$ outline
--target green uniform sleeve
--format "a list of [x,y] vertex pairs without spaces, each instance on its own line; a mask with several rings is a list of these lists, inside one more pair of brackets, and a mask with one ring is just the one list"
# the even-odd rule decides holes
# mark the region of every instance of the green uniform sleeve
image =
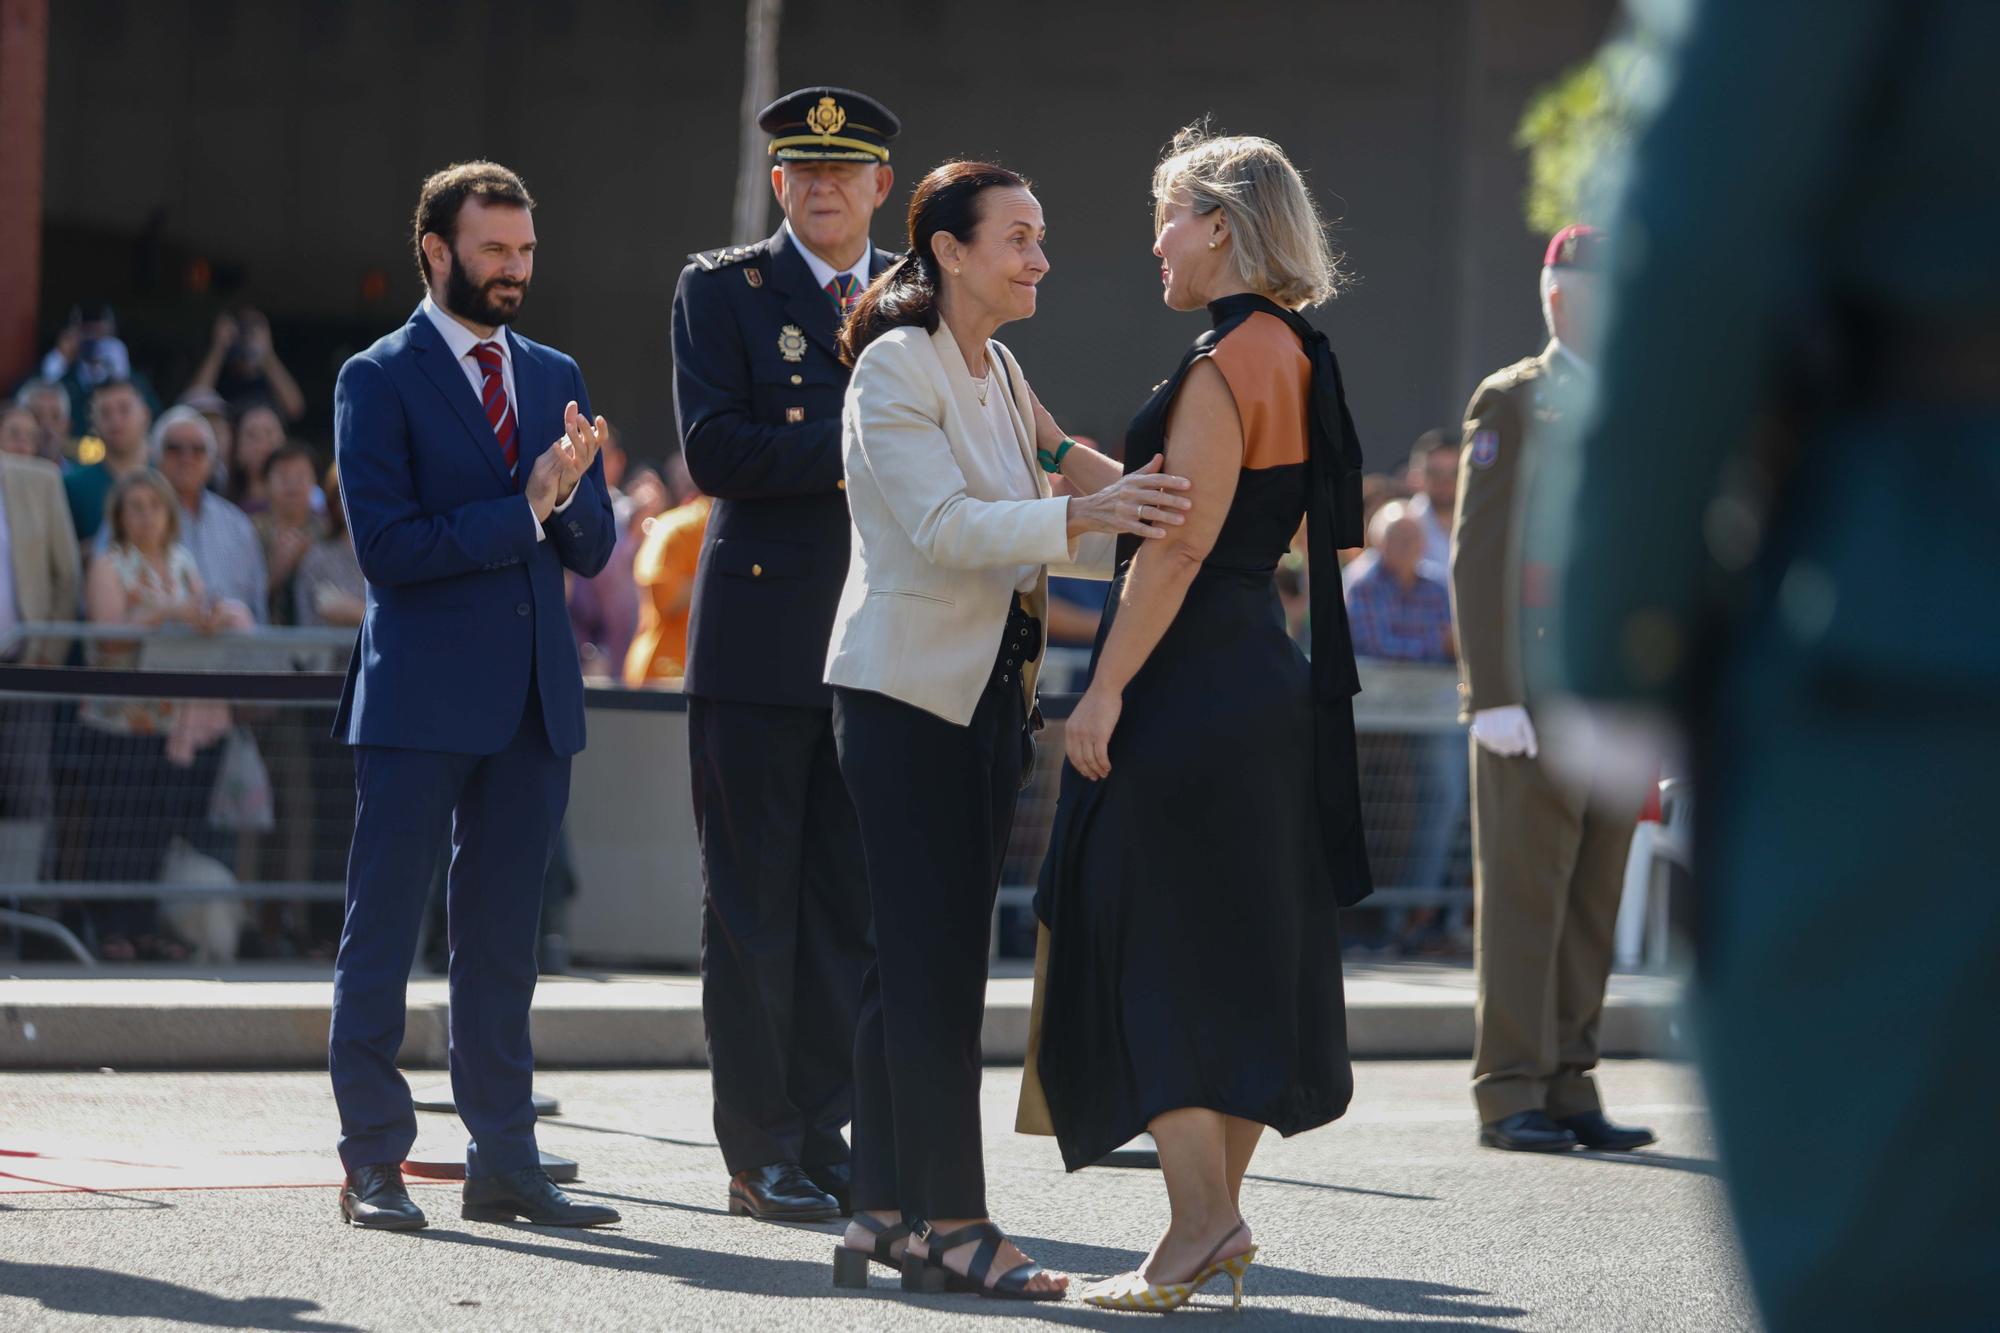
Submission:
[[1516,626],[1519,547],[1516,537],[1517,490],[1522,471],[1523,419],[1515,385],[1495,378],[1481,385],[1468,407],[1464,425],[1450,562],[1453,617],[1458,639],[1462,714],[1520,703],[1524,701]]
[[1767,387],[1773,352],[1790,336],[1786,299],[1817,261],[1849,144],[1850,121],[1863,109],[1894,11],[1889,4],[1859,0],[1718,0],[1698,5],[1670,69],[1662,102],[1637,141],[1630,178],[1610,233],[1617,261],[1593,418],[1562,452],[1539,461],[1535,557],[1559,569],[1557,683],[1589,698],[1663,697],[1686,662],[1707,560],[1702,523],[1727,459],[1743,444]]

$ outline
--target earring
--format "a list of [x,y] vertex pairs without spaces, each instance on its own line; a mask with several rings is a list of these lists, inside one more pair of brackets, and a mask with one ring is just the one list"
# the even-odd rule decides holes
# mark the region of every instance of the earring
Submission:
[[1211,240],[1208,244],[1209,250],[1214,250],[1218,248],[1218,242],[1215,240]]
[[954,276],[958,276],[962,273],[962,269],[958,267],[954,267],[953,272]]

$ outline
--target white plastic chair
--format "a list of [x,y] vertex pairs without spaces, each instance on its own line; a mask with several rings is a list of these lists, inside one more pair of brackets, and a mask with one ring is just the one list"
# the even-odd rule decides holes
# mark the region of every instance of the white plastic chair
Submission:
[[1641,964],[1662,971],[1668,963],[1670,943],[1670,891],[1672,867],[1691,869],[1694,804],[1691,783],[1679,778],[1659,782],[1660,812],[1659,822],[1643,821],[1636,827],[1626,869],[1624,887],[1614,933],[1614,956],[1617,966],[1631,968]]

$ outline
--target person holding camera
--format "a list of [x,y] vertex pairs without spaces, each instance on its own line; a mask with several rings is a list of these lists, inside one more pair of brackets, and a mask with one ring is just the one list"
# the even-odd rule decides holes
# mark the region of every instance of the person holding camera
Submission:
[[287,422],[297,421],[305,412],[304,398],[296,382],[275,351],[268,319],[255,309],[245,309],[233,314],[225,312],[217,316],[210,348],[191,381],[188,391],[207,390],[217,393],[235,409],[254,403],[268,403]]

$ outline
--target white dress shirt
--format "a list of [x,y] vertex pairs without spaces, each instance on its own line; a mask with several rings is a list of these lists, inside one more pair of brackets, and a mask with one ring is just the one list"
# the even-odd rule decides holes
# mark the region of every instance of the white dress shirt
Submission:
[[823,290],[837,276],[852,275],[858,279],[858,288],[865,288],[870,280],[869,272],[873,249],[872,242],[864,241],[863,254],[857,263],[844,270],[834,268],[805,245],[796,234],[787,218],[784,228],[788,241],[804,258],[818,286]]
[[[484,373],[474,355],[474,349],[484,341],[476,333],[442,310],[426,295],[421,307],[452,353],[471,386],[476,401],[484,401]],[[519,468],[533,467],[527,439],[522,430],[513,364],[513,347],[507,329],[502,325],[491,340],[500,351],[503,388],[516,422]],[[575,499],[576,489],[555,508],[553,512],[564,512]],[[538,520],[535,529],[538,542],[547,538]],[[497,435],[493,447],[498,448]]]

